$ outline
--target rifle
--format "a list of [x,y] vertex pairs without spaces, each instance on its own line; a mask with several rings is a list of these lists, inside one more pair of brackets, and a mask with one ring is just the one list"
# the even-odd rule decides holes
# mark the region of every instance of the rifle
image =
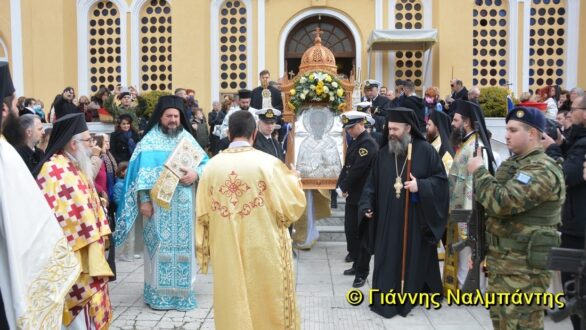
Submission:
[[[577,274],[573,280],[569,281],[564,284],[564,291],[568,296],[572,296],[570,299],[566,298],[566,305],[563,309],[555,311],[551,313],[552,320],[557,323],[572,315],[577,315],[581,318],[580,327],[582,330],[586,330],[586,241],[584,250],[560,248],[552,248],[548,256],[548,269]],[[570,288],[573,286],[573,290]]]
[[451,253],[457,253],[468,246],[472,249],[472,254],[473,268],[469,270],[461,290],[464,292],[473,292],[477,289],[480,289],[480,273],[482,270],[482,265],[485,255],[485,226],[484,209],[477,207],[479,203],[475,203],[475,207],[471,210],[456,209],[451,210],[450,221],[458,223],[463,222],[467,223],[468,232],[467,239],[453,244],[449,248]]

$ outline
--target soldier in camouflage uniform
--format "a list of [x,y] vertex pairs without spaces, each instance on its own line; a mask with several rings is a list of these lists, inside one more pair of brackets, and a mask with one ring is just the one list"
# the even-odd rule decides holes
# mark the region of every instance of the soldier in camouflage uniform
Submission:
[[[506,138],[508,147],[515,155],[501,164],[494,178],[484,167],[482,158],[478,154],[468,162],[468,170],[474,175],[475,199],[483,205],[487,212],[486,235],[488,248],[487,259],[489,278],[488,293],[514,293],[518,288],[522,293],[533,292],[545,293],[550,282],[551,272],[546,269],[547,255],[551,247],[559,246],[560,239],[556,229],[561,217],[560,212],[565,196],[565,184],[561,167],[551,158],[545,154],[541,146],[542,135],[545,125],[544,115],[538,109],[528,108],[515,108],[507,116],[507,131]],[[543,329],[544,305],[536,305],[535,301],[530,305],[516,306],[512,304],[491,306],[490,315],[495,329]]]

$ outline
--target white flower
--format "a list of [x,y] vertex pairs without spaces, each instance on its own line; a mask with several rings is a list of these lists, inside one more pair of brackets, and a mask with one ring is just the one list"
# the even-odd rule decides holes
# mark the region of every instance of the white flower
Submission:
[[334,83],[333,81],[331,85],[333,86],[331,87],[337,88],[338,87],[338,83],[334,81]]
[[326,86],[324,86],[323,89],[324,93],[328,93],[329,91],[328,87]]
[[302,99],[300,100],[305,100],[306,98],[306,94],[301,94],[298,96]]
[[307,78],[305,77],[301,77],[300,82],[301,84],[305,84],[307,82]]
[[335,100],[333,99],[335,99],[333,95],[332,96],[331,94],[329,99],[331,102]]
[[310,85],[310,89],[313,90],[317,89],[316,88],[316,86],[314,85]]

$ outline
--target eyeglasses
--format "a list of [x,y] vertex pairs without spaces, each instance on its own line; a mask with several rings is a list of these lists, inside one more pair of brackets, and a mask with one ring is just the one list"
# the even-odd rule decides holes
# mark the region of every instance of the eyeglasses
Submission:
[[81,141],[90,143],[95,139],[91,137],[87,139],[76,139],[77,141]]

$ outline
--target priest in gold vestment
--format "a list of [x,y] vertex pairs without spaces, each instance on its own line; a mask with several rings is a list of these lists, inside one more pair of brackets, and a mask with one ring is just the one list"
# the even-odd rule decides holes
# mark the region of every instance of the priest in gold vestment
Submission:
[[306,201],[299,177],[278,159],[252,147],[256,132],[256,124],[250,112],[240,111],[233,114],[229,121],[229,134],[231,141],[229,148],[211,159],[204,171],[199,185],[196,199],[197,219],[196,238],[197,256],[202,272],[207,273],[209,264],[213,266],[214,282],[214,302],[215,324],[218,329],[298,329],[300,324],[296,303],[291,241],[288,227],[304,213]]

